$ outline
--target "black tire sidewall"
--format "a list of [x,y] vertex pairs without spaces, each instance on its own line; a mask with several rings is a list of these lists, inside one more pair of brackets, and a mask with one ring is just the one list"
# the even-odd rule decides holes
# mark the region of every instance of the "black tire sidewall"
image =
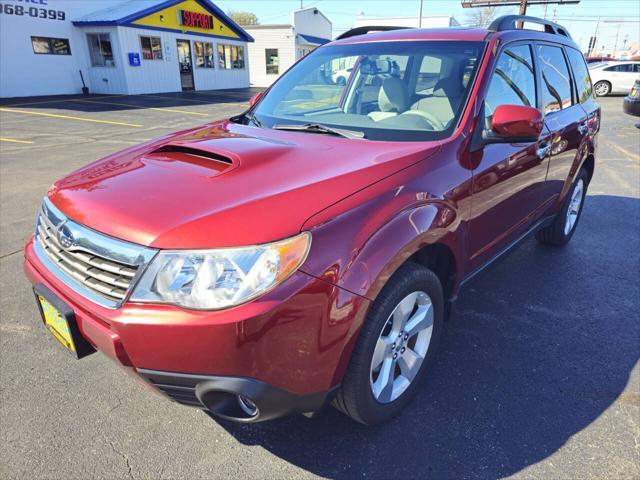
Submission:
[[[378,297],[369,311],[352,356],[352,360],[345,376],[343,387],[350,415],[363,424],[376,424],[387,420],[398,414],[411,400],[420,385],[431,368],[434,361],[443,327],[444,309],[444,302],[441,284],[433,272],[417,264],[407,263],[401,267],[391,278]],[[370,385],[370,367],[374,349],[380,334],[390,315],[399,302],[414,291],[425,291],[431,299],[434,309],[434,321],[431,341],[425,358],[417,375],[402,395],[392,402],[384,404],[379,402],[374,398]]]

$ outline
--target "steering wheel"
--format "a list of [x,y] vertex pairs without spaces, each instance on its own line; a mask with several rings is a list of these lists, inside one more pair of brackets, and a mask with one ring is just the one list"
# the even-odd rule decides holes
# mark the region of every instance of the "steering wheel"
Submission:
[[400,115],[411,114],[420,116],[426,120],[433,128],[434,131],[440,131],[445,130],[445,125],[436,117],[432,114],[424,111],[414,110],[407,110]]

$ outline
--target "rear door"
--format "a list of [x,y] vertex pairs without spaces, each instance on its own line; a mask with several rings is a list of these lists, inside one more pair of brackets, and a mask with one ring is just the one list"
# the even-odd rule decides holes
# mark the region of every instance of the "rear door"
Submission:
[[542,100],[542,108],[546,126],[551,134],[546,145],[551,155],[545,188],[546,192],[545,196],[550,199],[547,210],[554,211],[563,200],[579,165],[588,153],[586,141],[589,130],[589,116],[578,100],[568,62],[562,46],[557,44],[536,43],[535,49],[539,66],[538,74]]

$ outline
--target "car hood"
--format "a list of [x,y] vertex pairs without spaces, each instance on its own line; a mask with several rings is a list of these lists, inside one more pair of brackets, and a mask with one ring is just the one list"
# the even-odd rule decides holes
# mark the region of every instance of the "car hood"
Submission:
[[225,121],[170,135],[109,156],[72,173],[54,184],[48,194],[50,200],[70,218],[97,231],[142,245],[160,248],[209,248],[264,243],[297,234],[307,219],[322,210],[379,180],[430,156],[440,147],[440,142],[376,142],[244,126]]

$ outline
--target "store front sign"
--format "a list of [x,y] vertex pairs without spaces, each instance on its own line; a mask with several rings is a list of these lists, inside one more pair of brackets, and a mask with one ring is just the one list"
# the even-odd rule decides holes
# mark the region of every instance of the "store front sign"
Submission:
[[185,10],[179,10],[178,13],[180,22],[182,26],[201,28],[210,30],[213,29],[213,16]]
[[210,11],[202,6],[197,0],[185,0],[169,7],[162,9],[140,18],[131,22],[131,26],[137,26],[169,31],[176,31],[182,33],[200,34],[239,40],[240,36],[229,27],[227,23],[219,18]]

